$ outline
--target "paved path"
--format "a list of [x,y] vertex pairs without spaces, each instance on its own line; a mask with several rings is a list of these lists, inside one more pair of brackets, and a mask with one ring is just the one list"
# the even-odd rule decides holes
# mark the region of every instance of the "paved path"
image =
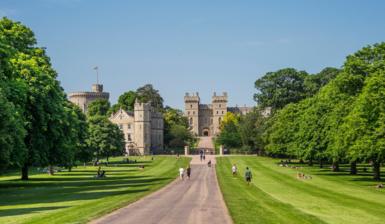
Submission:
[[98,220],[93,221],[92,223],[125,224],[133,223],[134,224],[153,224],[157,223],[172,224],[208,224],[223,224],[232,223],[231,219],[228,213],[221,194],[217,181],[214,167],[209,168],[206,164],[209,159],[215,164],[215,157],[208,155],[205,162],[201,162],[198,156],[194,156],[191,162],[192,176],[190,180],[176,180],[164,188],[128,206],[118,210]]
[[212,142],[212,137],[199,137],[198,148],[203,148],[214,149],[213,140]]

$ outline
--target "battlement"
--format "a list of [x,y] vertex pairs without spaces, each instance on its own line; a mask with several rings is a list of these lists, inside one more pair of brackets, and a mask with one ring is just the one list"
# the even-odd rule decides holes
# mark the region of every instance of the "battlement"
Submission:
[[101,84],[93,84],[92,87],[92,92],[102,93],[103,91],[103,85]]
[[223,92],[223,94],[221,95],[217,95],[216,92],[214,92],[212,98],[212,102],[214,103],[218,102],[227,103],[228,99],[227,92]]
[[134,106],[134,110],[146,110],[150,111],[152,107],[151,106],[151,101],[150,101],[146,103],[141,102],[137,99],[136,98]]
[[192,93],[191,95],[188,93],[186,93],[184,99],[185,103],[191,103],[196,102],[194,103],[199,103],[200,101],[199,93],[197,91],[196,93]]
[[69,93],[68,96],[69,98],[80,97],[91,97],[107,99],[109,98],[109,93],[105,92],[71,92],[73,93]]

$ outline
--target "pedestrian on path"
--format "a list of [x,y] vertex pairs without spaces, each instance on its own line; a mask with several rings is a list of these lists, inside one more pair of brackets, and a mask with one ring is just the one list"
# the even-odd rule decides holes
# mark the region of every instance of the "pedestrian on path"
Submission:
[[245,179],[248,185],[250,184],[252,178],[252,174],[249,168],[247,166],[246,168],[245,175]]
[[191,168],[189,165],[186,170],[187,178],[190,179],[191,172]]
[[181,179],[183,182],[184,178],[184,169],[182,166],[179,170],[180,181]]

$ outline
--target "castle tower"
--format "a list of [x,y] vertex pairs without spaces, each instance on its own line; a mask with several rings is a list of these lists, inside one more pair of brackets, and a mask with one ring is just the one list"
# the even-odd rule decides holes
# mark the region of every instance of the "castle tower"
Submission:
[[145,155],[150,153],[151,143],[151,102],[145,103],[140,103],[137,99],[134,105],[134,124],[135,132],[134,136],[137,147],[140,153],[140,154]]
[[188,119],[189,125],[192,132],[193,133],[197,135],[199,135],[199,107],[200,101],[199,94],[197,93],[191,95],[188,93],[187,92],[184,98],[185,106],[185,115]]
[[214,93],[212,97],[212,108],[213,116],[212,114],[213,124],[213,135],[216,135],[220,133],[220,125],[223,119],[223,118],[227,112],[227,107],[228,97],[226,92],[222,93],[224,94],[220,96],[217,96],[215,92]]
[[103,85],[99,84],[96,84],[92,85],[92,91],[90,92],[77,92],[69,93],[68,97],[71,102],[79,106],[84,113],[86,114],[89,103],[95,100],[99,99],[103,99],[108,100],[109,98],[109,93],[107,92],[103,92]]

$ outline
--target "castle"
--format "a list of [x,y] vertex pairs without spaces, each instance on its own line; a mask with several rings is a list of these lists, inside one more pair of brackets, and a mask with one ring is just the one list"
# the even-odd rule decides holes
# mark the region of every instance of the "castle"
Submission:
[[151,103],[143,103],[136,101],[134,107],[134,112],[127,111],[120,109],[115,113],[110,116],[110,121],[118,125],[123,132],[125,137],[126,145],[126,151],[128,155],[147,155],[154,151],[163,150],[163,140],[164,122],[162,113],[155,110],[151,105]]
[[[137,101],[135,103],[133,112],[120,109],[109,117],[109,120],[120,128],[124,134],[125,142],[125,150],[128,155],[146,155],[152,152],[163,149],[163,140],[164,122],[162,113],[155,111],[150,102],[148,103],[141,103]],[[86,113],[89,104],[96,99],[109,99],[109,92],[103,92],[103,85],[99,84],[94,84],[92,87],[92,92],[75,92],[69,94],[69,100],[80,107],[83,112]]]
[[99,84],[95,84],[93,85],[92,86],[92,92],[77,92],[69,93],[68,98],[69,96],[69,101],[79,106],[81,110],[85,113],[87,112],[88,104],[97,99],[103,99],[108,100],[109,98],[109,93],[107,92],[103,92],[103,85]]
[[199,93],[194,93],[192,94],[186,93],[184,98],[185,106],[185,115],[188,119],[191,131],[198,136],[217,136],[220,132],[220,125],[226,113],[230,112],[238,114],[246,114],[253,109],[250,107],[227,107],[228,100],[228,96],[225,91],[222,95],[218,95],[214,92],[212,99],[212,104],[201,104],[200,101]]

